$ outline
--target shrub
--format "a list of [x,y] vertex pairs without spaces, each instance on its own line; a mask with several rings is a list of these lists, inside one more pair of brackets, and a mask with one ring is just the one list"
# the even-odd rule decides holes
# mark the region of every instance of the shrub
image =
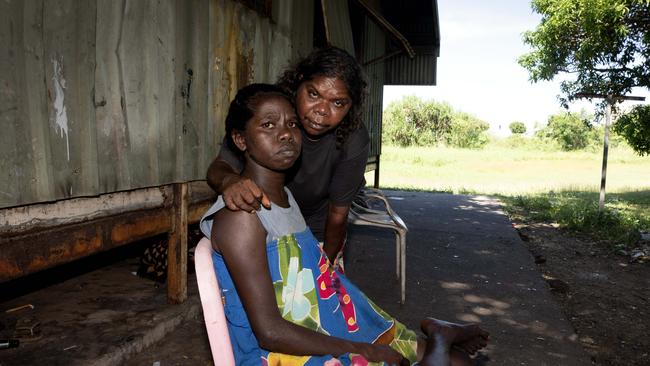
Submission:
[[613,124],[613,131],[617,134],[623,137],[636,153],[642,156],[650,154],[650,106],[646,105],[640,105],[635,107],[632,111],[620,117],[617,122]]
[[489,138],[486,133],[489,128],[489,124],[470,115],[466,114],[459,114],[452,124],[450,133],[446,137],[446,142],[448,146],[463,148],[478,148],[482,147],[489,142]]
[[592,118],[583,112],[579,114],[570,112],[566,112],[553,115],[549,117],[548,125],[536,133],[537,137],[543,139],[549,139],[557,142],[563,150],[569,151],[583,149],[592,144],[599,139],[599,135],[598,130],[593,127],[589,121]]
[[517,121],[510,123],[509,128],[512,134],[514,135],[518,135],[525,134],[527,130],[526,125],[522,122]]
[[448,146],[474,148],[485,146],[489,139],[486,132],[489,128],[488,124],[468,114],[454,111],[450,104],[431,101],[425,102],[414,96],[407,96],[400,101],[391,103],[384,112],[382,137],[382,141],[387,144],[401,146],[432,146],[445,142]]
[[401,146],[430,146],[442,141],[442,138],[449,132],[452,121],[452,116],[453,110],[448,104],[431,102],[425,102],[414,96],[406,96],[401,101],[391,103],[384,112],[383,125],[383,141],[386,143]]

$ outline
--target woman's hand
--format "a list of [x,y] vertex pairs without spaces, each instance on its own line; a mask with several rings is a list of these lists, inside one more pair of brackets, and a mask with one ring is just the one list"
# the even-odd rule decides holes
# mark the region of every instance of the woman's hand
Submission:
[[242,210],[248,212],[253,212],[260,209],[260,202],[265,208],[270,208],[270,200],[258,186],[258,185],[248,178],[233,175],[228,177],[224,183],[223,196],[224,202],[229,209],[235,211]]
[[388,365],[392,365],[407,366],[411,363],[399,353],[390,347],[386,345],[362,344],[360,348],[361,348],[359,353],[367,360],[371,362],[384,362]]

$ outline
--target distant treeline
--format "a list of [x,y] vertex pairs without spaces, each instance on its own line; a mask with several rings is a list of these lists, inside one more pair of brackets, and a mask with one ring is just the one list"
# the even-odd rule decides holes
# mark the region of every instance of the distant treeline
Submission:
[[[435,146],[442,145],[461,148],[482,148],[491,140],[488,134],[489,124],[470,114],[456,110],[448,103],[432,101],[424,101],[415,96],[408,96],[400,100],[389,104],[383,114],[382,143],[395,146]],[[583,111],[578,113],[572,112],[559,112],[550,116],[545,126],[538,126],[531,137],[524,136],[527,127],[521,122],[515,121],[509,125],[512,135],[507,142],[515,147],[524,145],[543,150],[561,150],[568,151],[602,147],[602,143],[604,132],[602,123],[598,124],[594,115]],[[650,106],[640,106],[620,118],[613,126],[610,138],[613,145],[627,142],[639,155],[650,154]]]
[[431,146],[443,144],[451,147],[468,148],[479,148],[485,145],[489,140],[488,132],[489,124],[468,113],[457,111],[447,103],[443,103],[432,101],[423,101],[415,96],[406,96],[400,101],[390,103],[383,113],[383,123],[382,140],[385,144],[400,146]]

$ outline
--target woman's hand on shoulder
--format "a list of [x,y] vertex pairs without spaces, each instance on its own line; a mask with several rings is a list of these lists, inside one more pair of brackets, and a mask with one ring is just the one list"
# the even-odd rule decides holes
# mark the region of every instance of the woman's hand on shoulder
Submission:
[[252,212],[260,209],[260,202],[265,208],[270,208],[270,201],[268,198],[255,182],[248,178],[240,176],[235,176],[229,178],[222,193],[224,202],[229,209],[235,211],[240,210],[248,212]]
[[360,353],[367,361],[374,362],[383,362],[389,365],[396,365],[405,366],[410,365],[410,362],[399,353],[390,347],[386,345],[366,344],[362,344],[360,348]]

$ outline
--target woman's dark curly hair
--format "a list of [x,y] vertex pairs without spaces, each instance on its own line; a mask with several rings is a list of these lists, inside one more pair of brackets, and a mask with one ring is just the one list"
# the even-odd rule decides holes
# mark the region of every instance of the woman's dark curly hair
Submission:
[[245,131],[247,123],[254,115],[259,104],[265,97],[272,95],[277,95],[283,97],[294,107],[293,98],[276,85],[256,83],[257,84],[251,84],[240,89],[231,103],[225,120],[226,134],[226,141],[231,150],[235,152],[242,153],[233,141],[232,134],[233,130],[241,131]]
[[277,82],[278,86],[295,98],[296,92],[303,82],[311,80],[319,76],[334,77],[344,82],[348,90],[352,103],[349,111],[335,131],[337,149],[341,147],[351,133],[359,128],[363,122],[361,116],[367,92],[367,83],[360,65],[349,53],[342,49],[333,46],[329,46],[324,48],[316,49],[306,57],[298,61],[294,67],[284,72]]

